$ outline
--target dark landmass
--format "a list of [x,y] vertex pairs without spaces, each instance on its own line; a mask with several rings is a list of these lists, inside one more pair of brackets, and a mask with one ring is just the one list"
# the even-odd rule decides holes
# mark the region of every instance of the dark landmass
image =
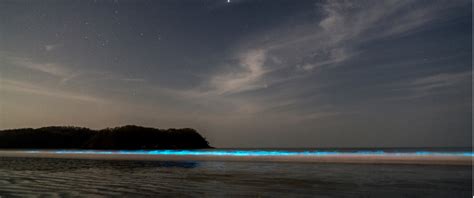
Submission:
[[65,126],[53,126],[34,129],[30,128],[0,130],[0,148],[31,149],[128,149],[132,150],[139,149],[200,149],[211,148],[205,138],[199,134],[196,130],[190,128],[176,129],[160,129],[130,125],[120,127],[97,130],[93,130],[86,128]]

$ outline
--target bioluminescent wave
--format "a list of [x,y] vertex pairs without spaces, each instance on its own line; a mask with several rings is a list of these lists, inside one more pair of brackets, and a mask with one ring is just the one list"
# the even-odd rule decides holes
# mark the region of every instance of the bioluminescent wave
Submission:
[[457,156],[474,157],[474,152],[440,152],[426,151],[404,152],[367,151],[366,150],[356,151],[288,151],[272,150],[274,151],[264,150],[139,150],[135,151],[127,150],[113,151],[91,150],[66,150],[46,151],[34,150],[32,151],[23,151],[29,153],[41,153],[64,154],[98,154],[102,155],[106,154],[117,155],[157,155],[180,156],[256,156],[254,157],[261,156]]

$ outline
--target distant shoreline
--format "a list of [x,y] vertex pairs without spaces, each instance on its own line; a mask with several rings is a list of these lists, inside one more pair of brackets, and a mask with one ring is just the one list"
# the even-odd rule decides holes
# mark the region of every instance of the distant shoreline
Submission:
[[27,128],[0,130],[0,149],[90,149],[113,150],[125,149],[130,150],[172,149],[205,149],[212,148],[204,137],[195,130],[190,128],[186,128],[176,129],[172,128],[168,129],[161,129],[131,125],[95,130],[83,127],[65,126],[53,126],[38,128]]

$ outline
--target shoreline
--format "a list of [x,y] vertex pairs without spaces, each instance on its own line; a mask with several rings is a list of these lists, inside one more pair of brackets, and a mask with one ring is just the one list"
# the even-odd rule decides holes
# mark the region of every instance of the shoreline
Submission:
[[417,155],[408,153],[404,154],[396,153],[398,154],[365,154],[351,153],[333,154],[311,155],[298,154],[292,155],[222,155],[183,153],[179,154],[154,154],[138,153],[119,151],[90,151],[86,152],[82,151],[11,151],[0,150],[0,157],[11,157],[44,158],[77,159],[108,160],[134,160],[157,161],[223,161],[246,162],[274,162],[297,163],[334,163],[357,164],[394,164],[417,165],[448,165],[471,166],[474,158],[472,155],[457,155],[441,154],[437,155],[421,154]]

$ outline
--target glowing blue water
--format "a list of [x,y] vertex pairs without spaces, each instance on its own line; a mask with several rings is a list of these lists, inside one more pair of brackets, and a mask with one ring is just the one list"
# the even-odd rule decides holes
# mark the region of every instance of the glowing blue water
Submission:
[[33,150],[31,151],[24,151],[30,153],[43,153],[66,154],[100,154],[145,155],[165,155],[184,156],[188,155],[199,156],[358,156],[362,155],[367,156],[459,156],[474,157],[474,152],[445,152],[425,151],[403,152],[386,152],[382,150],[370,151],[367,150],[353,151],[290,151],[272,150],[274,151],[266,150],[132,150],[109,151],[93,150],[67,150],[45,151]]

